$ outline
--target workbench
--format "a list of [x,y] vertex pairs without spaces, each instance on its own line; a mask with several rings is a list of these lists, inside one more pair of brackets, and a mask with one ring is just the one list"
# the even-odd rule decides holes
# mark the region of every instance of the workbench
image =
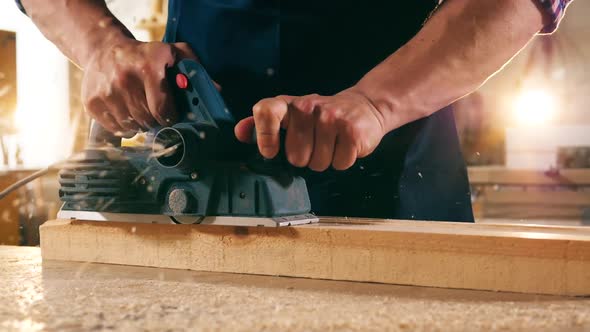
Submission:
[[111,330],[130,331],[143,330],[170,331],[190,329],[207,330],[338,330],[439,331],[470,330],[534,331],[545,330],[581,331],[590,329],[590,298],[549,296],[363,283],[202,272],[84,263],[49,261],[42,262],[39,248],[0,246],[0,331],[25,330],[75,331],[84,330]]
[[499,219],[517,219],[534,221],[541,219],[577,221],[583,223],[590,223],[590,169],[586,168],[576,169],[563,169],[546,171],[527,169],[512,169],[500,166],[475,166],[468,168],[470,184],[472,188],[473,208],[476,219],[488,218]]

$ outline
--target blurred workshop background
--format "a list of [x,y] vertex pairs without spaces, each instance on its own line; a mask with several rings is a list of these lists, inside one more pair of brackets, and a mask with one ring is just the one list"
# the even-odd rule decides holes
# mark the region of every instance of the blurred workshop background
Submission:
[[[590,223],[590,38],[590,1],[575,1],[570,7],[558,31],[551,35],[536,37],[515,59],[477,91],[456,103],[456,119],[465,158],[468,164],[476,222],[509,222],[579,224]],[[21,14],[12,1],[0,1],[0,189],[36,171],[65,158],[84,147],[89,124],[80,101],[80,84],[82,73],[39,33],[27,17]],[[57,173],[51,172],[0,201],[0,244],[38,245],[38,226],[46,220],[54,218],[59,208]],[[141,40],[159,40],[163,34],[166,18],[166,0],[109,0],[108,4],[117,17]]]

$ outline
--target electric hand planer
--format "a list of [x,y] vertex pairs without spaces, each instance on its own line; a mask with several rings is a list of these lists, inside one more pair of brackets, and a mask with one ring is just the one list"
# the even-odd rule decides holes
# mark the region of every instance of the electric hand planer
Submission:
[[176,106],[180,115],[180,121],[172,126],[154,129],[147,132],[145,141],[137,146],[121,146],[121,139],[106,131],[95,122],[92,127],[87,148],[64,164],[59,173],[60,197],[64,204],[58,214],[58,218],[98,221],[193,224],[208,224],[242,226],[286,226],[318,222],[317,217],[310,213],[311,208],[305,180],[295,174],[284,157],[267,160],[258,155],[242,159],[235,158],[244,147],[234,138],[233,129],[235,120],[203,67],[193,60],[182,60],[169,70],[167,76],[174,90]]

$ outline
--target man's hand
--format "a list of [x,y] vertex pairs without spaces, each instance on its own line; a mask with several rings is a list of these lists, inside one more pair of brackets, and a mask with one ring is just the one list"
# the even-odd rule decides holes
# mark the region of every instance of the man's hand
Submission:
[[159,42],[146,43],[137,41],[133,36],[110,12],[104,0],[71,1],[67,0],[22,0],[22,3],[33,21],[48,39],[54,43],[63,53],[84,70],[82,86],[82,101],[88,113],[107,130],[127,136],[140,129],[146,129],[159,125],[163,126],[173,124],[177,116],[166,78],[166,68],[174,65],[176,61],[186,58],[197,59],[187,43],[168,44]]
[[256,125],[258,147],[263,157],[272,158],[279,150],[279,128],[287,129],[286,148],[287,158],[291,164],[302,167],[307,166],[316,171],[323,171],[331,165],[337,170],[349,168],[357,158],[365,157],[373,151],[385,134],[406,124],[429,115],[476,89],[522,48],[542,26],[543,17],[535,1],[480,1],[459,0],[447,1],[428,21],[414,38],[370,71],[352,88],[330,97],[313,95],[301,97],[283,96],[263,100],[254,106],[254,116],[241,121],[234,130],[239,141],[247,142],[251,136],[252,126]]
[[338,170],[344,170],[352,166],[357,159],[369,155],[378,145],[385,133],[382,114],[365,95],[351,88],[333,96],[306,95],[301,97],[289,96],[280,96],[261,100],[253,108],[253,116],[245,119],[238,123],[235,129],[236,137],[243,142],[249,142],[255,125],[258,147],[264,158],[272,158],[278,153],[280,141],[279,132],[280,128],[286,129],[286,155],[289,162],[296,167],[308,167],[315,171],[324,171],[330,166]]
[[196,58],[188,45],[184,43],[168,44],[159,42],[146,43],[127,38],[123,43],[116,43],[105,49],[96,52],[85,65],[82,86],[82,99],[85,107],[89,114],[105,128],[112,132],[122,134],[127,133],[131,134],[142,129],[148,129],[158,125],[164,126],[173,124],[177,118],[174,102],[166,80],[166,69],[182,58]]

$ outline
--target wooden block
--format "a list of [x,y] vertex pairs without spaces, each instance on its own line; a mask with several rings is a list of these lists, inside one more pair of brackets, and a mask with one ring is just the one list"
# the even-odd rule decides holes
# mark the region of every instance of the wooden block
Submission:
[[322,218],[319,224],[284,228],[240,227],[193,225],[169,225],[92,222],[61,220],[49,221],[41,227],[41,245],[43,260],[63,260],[211,271],[411,285],[546,294],[577,295],[590,295],[590,229],[580,227],[471,224],[359,219]]

